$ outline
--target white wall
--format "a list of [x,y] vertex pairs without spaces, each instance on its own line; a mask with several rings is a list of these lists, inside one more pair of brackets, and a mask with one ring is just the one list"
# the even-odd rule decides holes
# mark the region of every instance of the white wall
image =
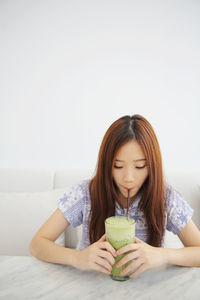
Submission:
[[195,0],[181,1],[174,0],[168,1],[100,0],[39,0],[35,1],[5,0],[0,2],[0,168],[54,168],[58,169],[71,168],[94,169],[100,144],[106,129],[116,119],[126,114],[142,114],[151,122],[159,139],[162,152],[165,169],[170,170],[176,169],[188,171],[200,170],[200,143],[199,139],[200,121],[200,89],[199,85],[200,73],[200,2]]

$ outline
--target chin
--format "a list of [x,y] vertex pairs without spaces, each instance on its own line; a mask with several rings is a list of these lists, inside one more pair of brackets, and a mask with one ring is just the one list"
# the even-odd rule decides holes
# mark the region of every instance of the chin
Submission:
[[123,191],[121,191],[121,193],[126,199],[127,197],[127,193],[126,193]]

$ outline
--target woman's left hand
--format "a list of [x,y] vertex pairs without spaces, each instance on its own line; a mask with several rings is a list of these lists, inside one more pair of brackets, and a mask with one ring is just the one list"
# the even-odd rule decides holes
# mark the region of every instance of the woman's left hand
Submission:
[[129,251],[133,251],[132,252],[125,255],[116,265],[116,267],[120,267],[126,263],[132,260],[134,260],[121,272],[122,276],[132,271],[134,272],[130,275],[130,279],[136,276],[146,270],[152,268],[156,267],[160,267],[166,265],[165,249],[157,247],[154,247],[146,243],[135,237],[135,243],[131,244],[129,244],[119,249],[115,254],[119,255],[123,254]]

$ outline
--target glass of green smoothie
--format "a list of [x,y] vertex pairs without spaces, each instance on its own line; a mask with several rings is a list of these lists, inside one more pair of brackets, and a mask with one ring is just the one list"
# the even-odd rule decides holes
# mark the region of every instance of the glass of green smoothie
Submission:
[[[105,224],[106,240],[113,246],[115,250],[117,250],[126,245],[132,243],[134,243],[135,231],[135,220],[124,216],[112,216],[114,217],[110,217],[105,220]],[[123,275],[121,275],[121,271],[127,267],[130,262],[129,262],[122,266],[118,268],[116,267],[116,263],[124,257],[128,252],[125,254],[120,255],[115,258],[115,263],[112,268],[111,278],[114,280],[123,281],[129,279],[129,274]]]

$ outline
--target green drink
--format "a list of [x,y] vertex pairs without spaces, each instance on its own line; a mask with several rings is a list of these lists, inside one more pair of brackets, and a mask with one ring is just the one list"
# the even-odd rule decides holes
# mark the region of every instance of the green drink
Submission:
[[[123,217],[118,217],[112,216],[114,217],[110,217],[105,220],[105,226],[106,238],[109,243],[113,246],[115,250],[117,250],[126,245],[132,243],[134,243],[135,231],[135,220],[122,216]],[[116,267],[116,263],[124,257],[124,256],[128,253],[117,256],[115,259],[115,263],[112,268],[111,278],[115,280],[123,281],[129,279],[129,274],[123,275],[122,276],[121,271],[127,267],[130,262],[127,263],[119,268]]]

